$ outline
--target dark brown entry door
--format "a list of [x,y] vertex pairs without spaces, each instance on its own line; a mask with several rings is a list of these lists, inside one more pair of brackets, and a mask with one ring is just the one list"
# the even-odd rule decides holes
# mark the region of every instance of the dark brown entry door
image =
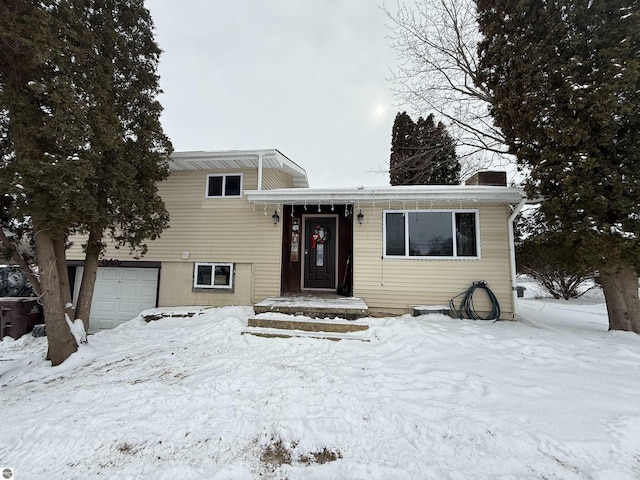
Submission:
[[304,282],[304,288],[317,289],[334,289],[336,286],[335,274],[337,233],[336,228],[336,217],[305,217]]

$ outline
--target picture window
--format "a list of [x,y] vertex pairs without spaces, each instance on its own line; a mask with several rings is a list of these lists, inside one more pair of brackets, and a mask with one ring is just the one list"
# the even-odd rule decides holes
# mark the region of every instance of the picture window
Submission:
[[478,211],[384,211],[384,251],[385,257],[415,258],[479,258]]

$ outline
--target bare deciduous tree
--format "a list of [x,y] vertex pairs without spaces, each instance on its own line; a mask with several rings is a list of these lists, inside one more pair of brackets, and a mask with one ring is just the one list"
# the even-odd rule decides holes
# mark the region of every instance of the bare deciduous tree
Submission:
[[490,92],[476,85],[477,67],[477,45],[480,38],[476,16],[475,3],[471,0],[419,0],[414,4],[399,3],[395,13],[383,8],[390,22],[392,44],[402,61],[392,76],[396,96],[417,113],[436,112],[438,116],[445,118],[449,129],[458,144],[460,157],[477,166],[486,166],[491,163],[505,164],[513,160],[508,154],[501,131],[495,127],[493,120],[489,113]]

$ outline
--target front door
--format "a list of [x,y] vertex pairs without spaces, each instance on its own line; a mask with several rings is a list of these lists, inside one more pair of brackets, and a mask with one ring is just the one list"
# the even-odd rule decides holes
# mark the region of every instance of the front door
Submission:
[[336,217],[328,217],[326,216],[316,217],[306,216],[305,221],[304,277],[304,288],[311,289],[336,289],[336,250],[337,238]]

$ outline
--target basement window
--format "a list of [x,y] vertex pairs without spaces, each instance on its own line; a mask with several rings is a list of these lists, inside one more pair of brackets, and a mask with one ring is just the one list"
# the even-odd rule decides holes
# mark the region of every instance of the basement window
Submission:
[[233,197],[237,198],[242,196],[242,174],[211,174],[207,176],[207,183],[206,198]]
[[479,258],[478,210],[460,211],[429,211],[413,210],[411,211],[384,211],[384,256],[392,258],[423,258],[430,259]]
[[195,263],[194,270],[194,288],[227,289],[231,289],[233,286],[234,267],[233,263]]

